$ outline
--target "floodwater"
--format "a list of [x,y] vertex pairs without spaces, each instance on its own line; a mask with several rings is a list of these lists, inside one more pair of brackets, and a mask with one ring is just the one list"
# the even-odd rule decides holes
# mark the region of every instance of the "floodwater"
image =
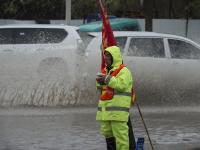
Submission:
[[[97,121],[95,121],[95,116],[96,108],[31,108],[0,108],[0,150],[106,150],[106,147],[104,139],[99,132],[99,125]],[[141,107],[144,119],[149,131],[150,136],[154,146],[155,150],[200,150],[200,110],[198,107],[166,108],[153,108]],[[131,117],[136,139],[141,136],[145,136],[145,150],[151,149],[140,117],[136,107],[131,109]]]

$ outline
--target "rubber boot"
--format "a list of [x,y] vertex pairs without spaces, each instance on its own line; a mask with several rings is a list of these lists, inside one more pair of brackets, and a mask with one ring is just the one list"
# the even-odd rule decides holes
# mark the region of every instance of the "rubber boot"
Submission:
[[115,138],[113,137],[109,137],[111,138],[106,138],[107,148],[107,150],[116,150],[116,145]]
[[129,129],[129,150],[135,150],[136,148],[136,144],[134,135],[131,122],[130,117],[129,117],[127,125],[128,125]]

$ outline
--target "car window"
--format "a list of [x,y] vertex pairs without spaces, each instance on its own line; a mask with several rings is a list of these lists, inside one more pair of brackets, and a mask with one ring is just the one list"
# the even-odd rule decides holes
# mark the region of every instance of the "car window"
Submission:
[[15,44],[27,44],[36,43],[37,36],[35,35],[36,31],[36,29],[24,29],[21,28],[17,29],[11,29],[12,32],[15,32]]
[[13,32],[11,31],[9,30],[11,29],[0,29],[0,44],[13,44],[14,42]]
[[123,54],[125,46],[127,39],[127,37],[115,37],[116,41],[117,41],[117,45],[120,47],[121,51],[122,55]]
[[132,38],[130,42],[130,45],[128,51],[128,56],[132,56],[145,57],[165,57],[164,46],[163,39],[161,38]]
[[59,43],[63,41],[66,37],[68,34],[66,30],[62,29],[41,29],[37,30],[37,32],[38,39],[37,43]]
[[[125,46],[127,39],[127,37],[115,37],[117,44],[118,48],[119,46],[122,54],[124,53],[124,51]],[[102,45],[101,43],[100,47],[100,49]]]
[[62,29],[58,29],[42,28],[16,28],[15,31],[15,44],[38,44],[55,43],[59,43],[63,41],[67,35],[67,34],[66,30]]
[[169,47],[170,47],[171,55],[172,58],[185,59],[200,59],[200,49],[199,49],[191,44],[188,43],[183,41],[171,39],[168,39]]

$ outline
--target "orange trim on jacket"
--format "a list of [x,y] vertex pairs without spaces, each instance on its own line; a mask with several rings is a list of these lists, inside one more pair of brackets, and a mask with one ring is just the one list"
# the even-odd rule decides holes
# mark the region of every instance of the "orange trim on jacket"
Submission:
[[[114,89],[108,86],[104,86],[102,89],[101,95],[100,99],[103,101],[110,100],[113,98],[114,94]],[[123,67],[125,67],[124,63],[123,65],[122,63],[116,70],[111,73],[112,74],[110,75],[115,77],[120,71]]]

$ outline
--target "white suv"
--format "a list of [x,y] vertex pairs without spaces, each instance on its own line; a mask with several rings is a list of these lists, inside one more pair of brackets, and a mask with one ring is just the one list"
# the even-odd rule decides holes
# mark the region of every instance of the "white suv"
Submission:
[[[5,105],[16,104],[44,105],[52,105],[69,103],[66,96],[66,90],[71,91],[68,89],[74,87],[77,73],[76,72],[80,58],[78,49],[82,41],[77,31],[77,27],[62,25],[26,25],[12,25],[0,26],[0,104]],[[63,87],[64,91],[56,91]],[[76,94],[73,93],[69,93],[72,97]]]

